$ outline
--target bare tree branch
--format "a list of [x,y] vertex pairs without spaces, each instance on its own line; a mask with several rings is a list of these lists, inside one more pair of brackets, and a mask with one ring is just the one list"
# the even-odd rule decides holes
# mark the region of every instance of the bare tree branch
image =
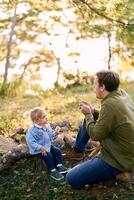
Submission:
[[91,11],[100,16],[112,22],[115,22],[121,24],[121,25],[126,27],[126,26],[131,24],[127,23],[126,23],[120,20],[114,19],[110,17],[109,17],[103,13],[99,10],[95,8],[92,6],[90,6],[92,5],[83,0],[78,0],[80,1],[77,0],[77,3],[75,0],[74,3],[78,4],[80,2],[86,5]]

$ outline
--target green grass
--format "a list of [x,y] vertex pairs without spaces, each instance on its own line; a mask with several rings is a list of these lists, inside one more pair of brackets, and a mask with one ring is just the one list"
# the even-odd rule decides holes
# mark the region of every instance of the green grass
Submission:
[[[96,104],[95,96],[88,86],[86,85],[85,85],[72,88],[68,89],[70,90],[63,89],[51,91],[47,91],[40,95],[25,95],[12,98],[0,99],[0,103],[2,106],[0,109],[0,129],[5,130],[5,133],[2,130],[2,134],[6,134],[8,133],[8,129],[7,128],[5,129],[7,122],[10,127],[11,127],[9,132],[10,134],[12,129],[14,131],[18,126],[22,126],[26,128],[28,128],[31,123],[31,122],[28,116],[30,110],[36,106],[39,106],[45,108],[46,112],[47,112],[49,121],[54,122],[66,120],[69,120],[72,124],[73,126],[77,126],[77,121],[83,118],[83,115],[80,113],[79,108],[79,102],[82,100],[94,102],[94,100]],[[5,120],[5,124],[3,123]]]
[[[112,199],[117,200],[115,199],[124,200],[134,200],[134,186],[127,183],[120,183],[119,185],[115,185],[113,180],[102,183],[99,183],[89,187],[89,188],[78,190],[71,189],[69,185],[64,181],[66,180],[58,181],[52,180],[43,170],[37,172],[35,169],[35,164],[33,160],[28,159],[24,159],[19,161],[13,166],[8,170],[2,173],[0,177],[0,199],[3,200],[38,200],[36,199],[45,200],[100,200],[108,200]],[[74,163],[65,163],[70,167],[74,165]]]
[[[52,180],[44,171],[36,172],[35,168],[35,164],[33,160],[28,159],[24,159],[19,161],[9,169],[3,172],[0,176],[0,200],[34,200],[38,199],[43,200],[97,200],[134,200],[134,185],[127,183],[119,183],[117,186],[113,180],[109,182],[101,183],[94,185],[84,189],[78,190],[71,189],[69,185],[64,180],[59,182]],[[79,102],[82,100],[87,101],[93,103],[99,108],[99,101],[95,97],[94,93],[92,92],[91,87],[85,85],[69,88],[68,90],[62,89],[51,91],[47,91],[43,92],[39,95],[23,95],[16,97],[12,98],[0,99],[0,104],[2,105],[0,108],[0,134],[7,135],[12,135],[18,127],[23,126],[21,127],[28,128],[31,124],[28,115],[31,109],[36,106],[40,106],[45,108],[48,114],[48,118],[50,122],[55,122],[65,120],[69,120],[72,125],[72,129],[78,127],[78,121],[83,119],[83,115],[79,112]],[[134,82],[129,84],[124,84],[123,86],[132,97],[134,100]],[[71,167],[77,163],[66,162],[65,165]],[[73,133],[75,136],[76,132]]]

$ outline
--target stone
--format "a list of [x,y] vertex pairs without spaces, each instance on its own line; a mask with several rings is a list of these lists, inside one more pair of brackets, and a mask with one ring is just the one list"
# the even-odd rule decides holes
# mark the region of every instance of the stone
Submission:
[[15,147],[17,147],[18,143],[13,140],[12,138],[6,137],[2,135],[0,135],[0,153],[3,154],[9,151],[10,151]]

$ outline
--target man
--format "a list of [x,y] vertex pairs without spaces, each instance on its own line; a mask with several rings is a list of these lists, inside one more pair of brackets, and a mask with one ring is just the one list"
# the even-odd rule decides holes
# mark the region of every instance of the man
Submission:
[[[66,179],[69,184],[73,187],[78,188],[85,186],[87,184],[91,184],[101,180],[109,179],[121,172],[128,171],[132,171],[134,168],[134,104],[132,100],[128,94],[123,90],[119,88],[120,81],[118,76],[115,72],[102,70],[96,73],[95,84],[94,82],[96,97],[101,100],[101,108],[98,117],[98,119],[95,123],[94,117],[97,116],[97,112],[93,106],[85,102],[80,102],[80,108],[85,117],[85,122],[84,126],[86,127],[86,131],[88,135],[92,139],[96,141],[100,141],[101,145],[101,150],[99,155],[76,166],[68,173]],[[79,138],[82,137],[82,130],[79,134]]]

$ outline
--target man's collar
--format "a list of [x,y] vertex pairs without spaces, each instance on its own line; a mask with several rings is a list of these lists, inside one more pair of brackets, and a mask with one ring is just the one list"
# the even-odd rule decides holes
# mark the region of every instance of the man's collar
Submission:
[[115,90],[111,92],[109,92],[109,94],[102,99],[101,102],[106,101],[104,100],[110,97],[115,95],[115,94],[120,92],[120,89],[116,89],[118,90]]

